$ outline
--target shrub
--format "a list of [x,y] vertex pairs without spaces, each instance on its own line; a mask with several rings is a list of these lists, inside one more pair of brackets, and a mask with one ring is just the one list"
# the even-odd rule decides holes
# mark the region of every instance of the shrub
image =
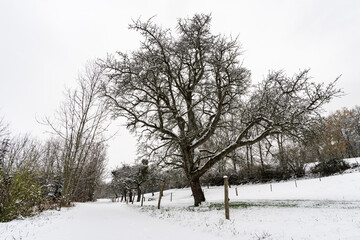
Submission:
[[314,173],[319,173],[323,176],[327,176],[332,174],[342,172],[350,168],[349,164],[348,164],[342,160],[338,159],[333,159],[331,160],[326,160],[322,161],[318,164],[311,170],[313,174]]
[[40,205],[42,201],[42,193],[40,188],[37,184],[36,180],[35,175],[32,171],[25,169],[19,170],[11,175],[1,171],[0,182],[1,201],[0,206],[0,222],[9,221],[18,217],[30,216],[34,213],[35,207]]

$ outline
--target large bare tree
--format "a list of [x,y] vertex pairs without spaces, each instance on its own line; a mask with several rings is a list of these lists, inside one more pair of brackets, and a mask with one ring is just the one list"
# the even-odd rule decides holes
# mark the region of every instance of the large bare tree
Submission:
[[[308,70],[301,71],[292,77],[287,77],[283,72],[270,72],[263,82],[254,86],[250,84],[250,71],[243,67],[240,57],[241,49],[236,39],[212,34],[210,30],[211,15],[196,15],[189,19],[179,19],[175,34],[153,23],[151,19],[147,21],[134,21],[130,28],[139,32],[144,38],[139,49],[129,53],[117,52],[101,62],[108,79],[103,84],[104,93],[115,117],[125,117],[129,128],[139,133],[146,147],[145,151],[151,158],[160,159],[164,162],[183,169],[191,187],[196,207],[205,199],[200,183],[200,177],[215,164],[237,148],[255,143],[270,135],[282,132],[295,132],[297,127],[302,126],[325,103],[338,93],[333,84],[326,86],[309,82]],[[217,138],[225,132],[230,141],[226,143]]]

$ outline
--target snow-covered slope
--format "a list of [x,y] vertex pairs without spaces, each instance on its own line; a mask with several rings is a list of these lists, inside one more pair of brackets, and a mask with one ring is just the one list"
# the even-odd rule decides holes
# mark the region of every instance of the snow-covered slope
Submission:
[[[251,184],[236,186],[232,186],[229,190],[229,195],[230,201],[271,199],[274,200],[335,200],[360,201],[360,177],[359,170],[355,169],[351,173],[319,178],[295,180],[291,180],[282,182],[261,184]],[[173,189],[171,190],[164,191],[164,196],[163,204],[168,205],[177,205],[181,204],[186,205],[191,205],[193,202],[190,189]],[[223,201],[224,195],[222,186],[217,187],[210,187],[208,190],[205,186],[204,190],[207,202],[219,202]],[[173,192],[173,202],[170,202],[170,196]],[[236,196],[235,187],[238,191],[238,196]],[[146,199],[151,196],[147,193]]]
[[[199,208],[185,207],[193,204],[190,189],[174,189],[165,191],[162,203],[163,209],[160,211],[155,208],[157,201],[147,201],[141,211],[146,212],[155,217],[165,219],[171,222],[197,230],[210,232],[225,239],[295,239],[314,239],[318,240],[345,239],[360,240],[360,174],[357,168],[350,173],[321,178],[297,180],[295,186],[295,180],[277,183],[265,184],[260,184],[233,186],[229,189],[230,203],[234,206],[230,207],[230,221],[224,220],[224,211],[220,205],[215,203],[222,203],[224,198],[223,187],[217,187],[203,188],[208,202]],[[236,197],[235,187],[239,191]],[[170,201],[171,192],[173,201]]]

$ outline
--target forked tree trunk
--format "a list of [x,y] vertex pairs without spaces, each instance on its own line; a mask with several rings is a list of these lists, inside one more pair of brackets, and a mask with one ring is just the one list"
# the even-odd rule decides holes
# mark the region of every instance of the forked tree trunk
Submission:
[[192,192],[194,199],[194,204],[195,206],[199,206],[200,203],[205,201],[205,197],[200,184],[200,180],[198,179],[192,179],[191,181],[190,179],[190,184]]

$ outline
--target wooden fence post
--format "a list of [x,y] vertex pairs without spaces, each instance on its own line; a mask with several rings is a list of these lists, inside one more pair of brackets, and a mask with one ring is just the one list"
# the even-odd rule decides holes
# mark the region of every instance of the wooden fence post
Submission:
[[270,189],[272,193],[272,184],[270,182]]
[[173,193],[171,192],[170,198],[170,202],[172,202],[172,197]]
[[141,199],[141,206],[143,206],[144,198],[144,194],[142,194]]
[[235,188],[236,196],[238,196],[238,192],[237,187]]
[[224,176],[224,189],[225,193],[224,197],[225,203],[225,218],[229,220],[230,219],[229,216],[229,201],[228,186],[228,177],[226,176]]

